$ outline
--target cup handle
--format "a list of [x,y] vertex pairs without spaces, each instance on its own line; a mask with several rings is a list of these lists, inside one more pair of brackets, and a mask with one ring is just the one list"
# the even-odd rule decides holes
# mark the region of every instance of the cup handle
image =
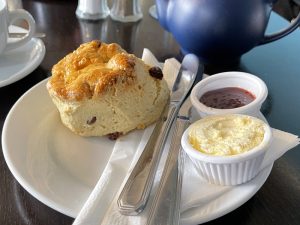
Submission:
[[294,20],[293,18],[291,25],[286,28],[280,31],[269,35],[265,35],[263,39],[259,44],[260,45],[275,41],[281,38],[282,38],[287,35],[294,31],[298,26],[299,28],[300,22],[300,12],[297,17]]
[[34,33],[36,28],[35,21],[31,15],[31,14],[26,11],[27,10],[20,9],[16,9],[18,10],[9,11],[8,22],[9,25],[13,24],[16,20],[23,19],[28,22],[29,28],[29,32],[22,38],[18,40],[13,42],[7,43],[5,50],[9,50],[17,48],[23,45],[29,41],[30,41],[33,36]]

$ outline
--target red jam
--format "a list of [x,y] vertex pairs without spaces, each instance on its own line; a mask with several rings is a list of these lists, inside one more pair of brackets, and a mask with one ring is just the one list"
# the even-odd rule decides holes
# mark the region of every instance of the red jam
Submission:
[[200,98],[200,102],[209,107],[215,108],[218,109],[231,109],[241,107],[246,105],[253,101],[256,97],[250,92],[244,89],[236,87],[228,87],[219,89],[209,91],[203,94]]

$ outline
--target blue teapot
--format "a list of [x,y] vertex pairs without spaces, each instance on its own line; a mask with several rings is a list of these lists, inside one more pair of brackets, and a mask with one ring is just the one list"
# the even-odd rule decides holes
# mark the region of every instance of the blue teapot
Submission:
[[156,0],[156,5],[159,23],[166,29],[171,32],[181,47],[182,53],[195,53],[204,63],[213,64],[222,64],[226,65],[227,63],[238,62],[242,55],[256,46],[264,44],[280,39],[295,30],[300,25],[300,13],[290,26],[283,30],[273,34],[265,35],[265,31],[268,23],[273,4],[277,0]]

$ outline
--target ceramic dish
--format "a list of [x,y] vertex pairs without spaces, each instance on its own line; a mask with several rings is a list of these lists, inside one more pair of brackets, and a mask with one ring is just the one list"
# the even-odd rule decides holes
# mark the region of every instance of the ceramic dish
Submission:
[[[255,177],[259,172],[261,165],[270,145],[272,138],[272,132],[270,126],[257,118],[245,115],[237,114],[228,114],[224,115],[220,115],[208,116],[192,124],[184,133],[181,140],[182,147],[190,158],[199,174],[205,178],[208,182],[219,185],[238,185],[247,182]],[[227,126],[232,127],[234,120],[251,122],[251,123],[255,122],[259,124],[263,122],[264,135],[261,143],[249,150],[238,154],[230,155],[213,155],[202,152],[194,148],[190,141],[189,136],[192,129],[197,125],[199,130],[202,124],[213,121],[219,118],[218,122],[220,125],[222,120],[227,121],[222,124],[223,129],[220,132],[224,131],[222,136],[230,135],[230,133],[225,134],[227,128],[226,125],[230,120],[233,123]],[[225,139],[227,143],[229,141]]]
[[[233,114],[245,114],[253,116],[257,116],[259,114],[262,103],[264,102],[268,94],[268,90],[266,85],[263,80],[256,76],[248,73],[240,72],[224,72],[207,77],[196,84],[192,90],[190,96],[193,107],[195,107],[201,117],[204,117],[208,115]],[[228,87],[233,87],[240,88],[249,92],[255,96],[255,99],[247,105],[241,107],[230,109],[220,109],[209,107],[204,104],[200,101],[201,96],[207,92]]]
[[[0,87],[6,86],[19,80],[23,78],[29,74],[40,65],[45,55],[45,47],[43,41],[36,38],[32,38],[29,42],[22,46],[18,48],[4,53],[0,55]],[[15,32],[19,32],[23,33],[27,31],[22,28],[15,26],[10,26],[9,31],[13,33]],[[8,40],[11,41],[12,39]]]
[[[46,79],[32,88],[21,97],[12,108],[7,117],[3,127],[2,142],[4,157],[11,172],[18,181],[29,193],[48,206],[68,216],[76,217],[102,173],[104,168],[116,142],[103,138],[83,138],[76,135],[71,132],[61,124],[58,113],[47,92],[46,87]],[[219,217],[237,208],[247,201],[258,191],[270,174],[273,165],[269,165],[257,175],[254,179],[247,183],[232,187],[221,187],[217,185],[212,185],[200,178],[191,181],[189,175],[185,176],[182,197],[184,201],[182,205],[181,223],[186,225],[191,224],[200,224]],[[195,199],[188,194],[196,191],[200,194]],[[141,130],[132,134],[141,138],[143,134]],[[191,162],[187,161],[186,166],[191,166]]]

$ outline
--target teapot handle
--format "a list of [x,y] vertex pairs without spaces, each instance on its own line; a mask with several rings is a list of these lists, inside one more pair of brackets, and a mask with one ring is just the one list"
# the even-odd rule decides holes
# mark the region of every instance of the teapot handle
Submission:
[[281,38],[282,38],[287,35],[294,31],[300,24],[300,12],[297,17],[294,20],[293,18],[291,25],[286,28],[280,31],[269,35],[265,35],[263,39],[259,44],[260,45],[275,41]]

